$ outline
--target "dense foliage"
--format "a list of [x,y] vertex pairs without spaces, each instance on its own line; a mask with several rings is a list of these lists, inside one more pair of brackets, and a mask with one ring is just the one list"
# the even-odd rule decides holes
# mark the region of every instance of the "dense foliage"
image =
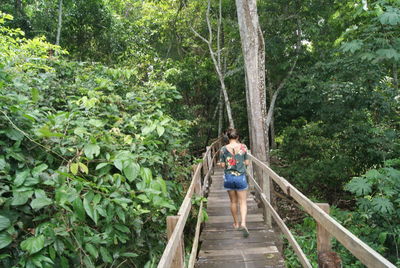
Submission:
[[87,267],[94,267],[103,263],[112,266],[124,265],[142,267],[148,260],[152,261],[164,248],[164,234],[165,216],[176,211],[182,187],[169,179],[183,180],[187,174],[185,167],[189,158],[185,151],[187,145],[186,132],[189,125],[187,121],[178,121],[171,117],[171,103],[181,97],[175,88],[159,77],[154,81],[151,76],[145,82],[138,79],[137,70],[124,68],[111,68],[98,64],[74,62],[47,56],[51,48],[60,54],[65,52],[41,39],[24,39],[21,32],[3,26],[4,20],[11,17],[2,14],[0,27],[1,69],[0,105],[2,109],[0,116],[0,178],[1,192],[0,229],[1,267],[34,267],[77,267],[83,264]]

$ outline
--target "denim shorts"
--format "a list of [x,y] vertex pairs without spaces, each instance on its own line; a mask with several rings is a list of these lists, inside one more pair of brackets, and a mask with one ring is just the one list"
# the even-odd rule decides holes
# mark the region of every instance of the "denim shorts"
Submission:
[[248,188],[248,186],[245,174],[238,176],[236,176],[232,174],[224,174],[224,189],[227,190],[235,190],[239,191],[242,190],[247,190]]

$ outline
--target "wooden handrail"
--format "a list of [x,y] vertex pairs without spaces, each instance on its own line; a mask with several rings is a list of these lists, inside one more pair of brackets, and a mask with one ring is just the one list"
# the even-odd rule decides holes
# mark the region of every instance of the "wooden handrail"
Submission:
[[[359,260],[368,267],[378,268],[383,267],[396,268],[396,266],[366,244],[344,227],[325,212],[285,179],[277,174],[263,162],[258,159],[249,153],[249,159],[264,171],[277,183],[284,193],[290,196],[303,207],[305,211],[309,214],[321,225]],[[267,201],[265,197],[263,198],[261,187],[257,184],[256,188],[260,195],[263,202],[267,202],[267,205],[273,213],[273,209]]]
[[192,177],[191,183],[188,189],[184,199],[177,214],[179,218],[176,224],[173,232],[168,241],[167,245],[159,262],[157,268],[170,268],[183,233],[184,228],[191,209],[191,203],[193,194],[195,190],[196,185],[199,181],[201,176],[201,170],[203,165],[206,160],[208,164],[208,171],[206,177],[210,173],[213,167],[213,161],[209,160],[215,158],[217,151],[212,158],[211,153],[213,147],[217,146],[221,139],[219,138],[211,144],[207,149],[201,163],[197,166],[195,171]]

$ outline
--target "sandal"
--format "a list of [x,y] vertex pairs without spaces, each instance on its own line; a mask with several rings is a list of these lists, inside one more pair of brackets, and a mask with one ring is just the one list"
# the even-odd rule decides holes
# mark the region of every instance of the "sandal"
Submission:
[[242,225],[241,230],[243,234],[243,237],[247,238],[249,236],[249,232],[247,228],[248,227],[243,227]]

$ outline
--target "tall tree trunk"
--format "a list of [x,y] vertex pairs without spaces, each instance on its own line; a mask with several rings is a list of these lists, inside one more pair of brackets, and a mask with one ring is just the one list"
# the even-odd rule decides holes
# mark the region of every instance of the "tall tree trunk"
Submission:
[[[250,139],[252,154],[269,165],[269,156],[268,129],[265,124],[266,110],[265,68],[265,54],[264,41],[259,23],[257,11],[256,0],[236,0],[237,14],[243,53],[246,76],[248,100],[250,107],[248,117],[250,121]],[[267,174],[255,165],[254,169],[255,175],[261,184],[268,201],[270,201],[271,189],[271,181]],[[266,209],[264,209],[264,218],[268,226],[271,226],[271,213]]]
[[61,0],[59,0],[58,11],[58,23],[57,32],[56,41],[56,45],[60,45],[61,30],[62,26],[62,11],[63,1]]
[[248,117],[250,121],[250,140],[252,152],[256,157],[263,161],[267,161],[267,157],[266,150],[267,146],[266,142],[267,140],[265,128],[265,81],[262,80],[265,79],[264,52],[263,39],[260,35],[260,30],[257,12],[256,0],[236,0],[237,13],[240,33],[245,66],[245,70],[247,79],[247,90],[249,106],[250,106]]

